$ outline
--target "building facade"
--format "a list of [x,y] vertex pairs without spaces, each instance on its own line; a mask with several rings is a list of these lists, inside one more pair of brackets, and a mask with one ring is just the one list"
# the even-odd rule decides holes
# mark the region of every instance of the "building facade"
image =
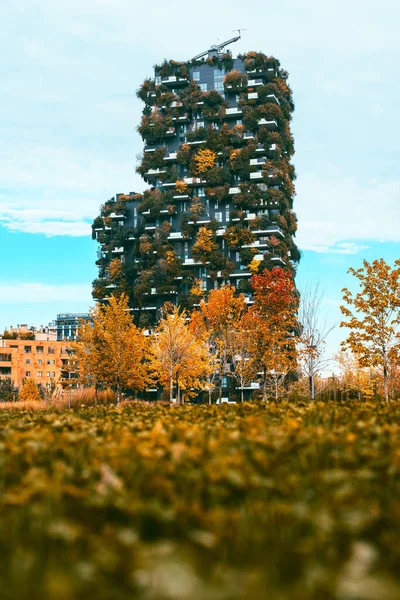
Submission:
[[211,290],[229,283],[246,296],[247,302],[252,303],[250,276],[278,265],[293,273],[300,256],[294,240],[297,223],[293,207],[295,171],[291,162],[294,146],[290,125],[294,105],[287,77],[278,60],[261,53],[249,52],[234,59],[229,52],[223,54],[214,51],[206,58],[185,62],[167,61],[155,68],[154,77],[145,80],[138,93],[144,104],[142,120],[138,129],[144,141],[144,151],[137,169],[149,188],[143,193],[119,194],[104,204],[93,224],[93,236],[100,244],[98,255],[99,276],[93,283],[93,297],[102,303],[110,293],[126,292],[139,325],[154,325],[164,302],[170,302],[191,309]]
[[56,320],[49,325],[50,330],[54,332],[57,341],[68,340],[72,341],[77,339],[77,332],[82,322],[90,322],[91,320],[90,314],[86,313],[65,313],[61,314],[58,314]]
[[0,378],[10,378],[15,386],[20,387],[25,379],[29,378],[34,380],[36,384],[40,385],[45,389],[50,389],[55,385],[59,385],[63,377],[63,368],[68,359],[68,350],[65,344],[56,341],[16,339],[0,339]]

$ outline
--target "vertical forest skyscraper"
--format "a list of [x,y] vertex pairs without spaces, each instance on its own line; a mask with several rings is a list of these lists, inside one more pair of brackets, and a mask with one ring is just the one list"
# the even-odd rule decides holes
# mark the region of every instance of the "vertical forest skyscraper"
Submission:
[[93,297],[102,303],[110,293],[126,292],[138,323],[145,327],[156,322],[162,305],[167,301],[191,309],[211,290],[228,283],[244,294],[248,303],[252,302],[251,275],[279,265],[294,274],[300,255],[294,240],[297,222],[293,208],[295,171],[291,159],[295,149],[290,124],[294,106],[287,73],[276,58],[257,52],[248,52],[236,58],[214,46],[206,56],[185,62],[166,61],[155,67],[154,76],[145,80],[137,93],[143,104],[143,115],[138,130],[144,141],[143,155],[137,169],[148,186],[143,193],[118,194],[102,206],[100,214],[93,223],[93,236],[100,244],[98,256],[99,277],[93,282]]

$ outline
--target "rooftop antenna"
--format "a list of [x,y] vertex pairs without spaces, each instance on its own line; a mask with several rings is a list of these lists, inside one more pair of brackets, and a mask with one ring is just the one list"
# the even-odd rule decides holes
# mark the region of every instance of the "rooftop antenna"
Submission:
[[213,45],[207,50],[194,57],[193,60],[198,60],[208,54],[208,58],[215,56],[219,57],[222,53],[222,49],[226,46],[237,41],[241,38],[241,32],[246,30],[244,29],[238,29],[232,31],[237,31],[239,35],[232,38],[220,44]]

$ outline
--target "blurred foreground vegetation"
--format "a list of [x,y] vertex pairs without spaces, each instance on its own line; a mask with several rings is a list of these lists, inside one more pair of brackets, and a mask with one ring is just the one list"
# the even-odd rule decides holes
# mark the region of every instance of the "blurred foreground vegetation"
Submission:
[[0,586],[2,599],[107,599],[172,600],[285,599],[395,600],[400,598],[400,547],[398,543],[400,520],[400,402],[387,405],[362,403],[241,404],[234,406],[169,406],[134,403],[121,406],[75,407],[69,412],[22,410],[0,411]]

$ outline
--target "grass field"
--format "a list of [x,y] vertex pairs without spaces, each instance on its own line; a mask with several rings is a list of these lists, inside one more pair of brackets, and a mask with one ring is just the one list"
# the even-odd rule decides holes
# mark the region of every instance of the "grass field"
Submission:
[[46,410],[0,411],[0,593],[2,600],[33,599],[187,600],[269,599],[278,600],[328,599],[353,600],[398,600],[400,596],[400,403],[389,405],[290,404],[170,407],[135,404],[119,407],[75,408],[69,412]]

